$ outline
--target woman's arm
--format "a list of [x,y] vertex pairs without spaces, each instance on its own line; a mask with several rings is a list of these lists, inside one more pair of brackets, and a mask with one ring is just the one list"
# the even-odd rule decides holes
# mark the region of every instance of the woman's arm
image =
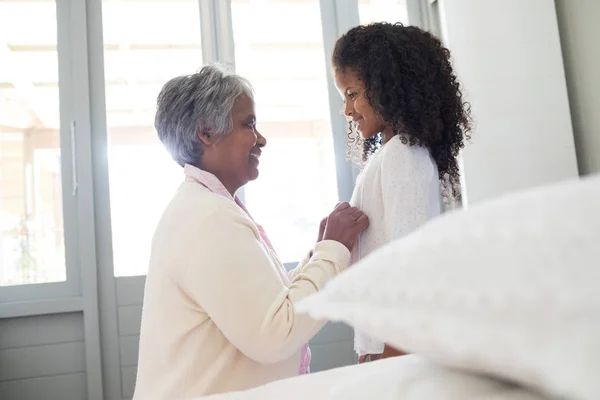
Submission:
[[305,315],[295,315],[294,304],[299,300],[320,290],[328,280],[341,272],[349,262],[349,250],[343,245],[335,241],[324,241],[316,245],[313,255],[288,287],[284,283],[278,269],[259,241],[258,233],[251,222],[240,213],[220,210],[210,216],[199,229],[197,237],[193,239],[188,247],[189,253],[180,284],[182,288],[214,322],[229,341],[249,358],[261,363],[277,362],[290,357],[313,335],[321,328],[324,322],[316,321]]
[[310,261],[314,252],[314,249],[308,252],[302,260],[298,263],[296,267],[289,271],[288,272],[288,276],[290,280],[292,280],[301,272],[303,267]]
[[[289,278],[293,280],[295,277],[309,261],[313,254],[314,250],[312,248],[298,264],[295,268],[289,271],[288,274]],[[318,236],[317,243],[322,242],[327,222],[327,217],[321,220],[319,228],[319,232]]]

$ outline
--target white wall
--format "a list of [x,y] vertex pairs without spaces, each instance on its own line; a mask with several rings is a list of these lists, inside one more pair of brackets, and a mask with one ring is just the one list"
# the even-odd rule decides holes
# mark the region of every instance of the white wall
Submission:
[[463,82],[467,98],[471,103],[476,126],[471,144],[467,144],[464,154],[464,171],[468,204],[513,191],[578,176],[566,86],[554,0],[439,0],[444,38],[453,54],[459,79]]
[[582,175],[600,172],[600,0],[555,0],[558,19],[572,116],[575,141],[577,150],[579,169]]

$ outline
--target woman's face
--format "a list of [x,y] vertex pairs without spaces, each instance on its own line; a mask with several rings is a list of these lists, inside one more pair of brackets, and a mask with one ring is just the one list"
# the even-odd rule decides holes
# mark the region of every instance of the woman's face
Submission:
[[266,144],[266,140],[256,129],[256,120],[254,102],[248,95],[242,94],[236,99],[232,112],[233,129],[231,133],[220,140],[215,141],[209,136],[203,135],[204,149],[201,162],[201,168],[214,174],[224,185],[232,195],[242,186],[258,177],[259,173],[258,169],[261,150]]
[[364,87],[357,74],[351,70],[346,70],[342,71],[335,69],[335,80],[336,86],[345,103],[344,113],[348,119],[353,121],[357,130],[363,139],[371,138],[384,131],[385,125],[381,119],[375,112],[367,100]]

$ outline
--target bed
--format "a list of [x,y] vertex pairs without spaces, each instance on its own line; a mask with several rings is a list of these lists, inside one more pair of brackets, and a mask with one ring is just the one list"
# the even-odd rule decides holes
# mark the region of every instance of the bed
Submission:
[[271,399],[302,400],[310,399],[319,400],[390,399],[419,400],[543,400],[547,398],[511,384],[490,378],[439,366],[414,355],[410,355],[339,368],[279,381],[250,390],[203,397],[200,399],[207,400],[267,400]]
[[377,399],[426,400],[600,400],[600,190],[600,174],[517,193],[463,210],[444,214],[413,233],[377,251],[328,283],[322,291],[296,303],[296,313],[306,313],[316,319],[342,322],[412,355],[387,359],[283,380],[245,391],[205,397],[214,400],[322,399],[327,400]]

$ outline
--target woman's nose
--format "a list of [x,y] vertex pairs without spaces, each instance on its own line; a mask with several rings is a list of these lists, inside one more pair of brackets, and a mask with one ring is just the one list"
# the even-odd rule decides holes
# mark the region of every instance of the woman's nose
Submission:
[[265,137],[257,130],[256,129],[257,141],[257,145],[262,148],[263,146],[264,148],[267,144],[267,141]]

